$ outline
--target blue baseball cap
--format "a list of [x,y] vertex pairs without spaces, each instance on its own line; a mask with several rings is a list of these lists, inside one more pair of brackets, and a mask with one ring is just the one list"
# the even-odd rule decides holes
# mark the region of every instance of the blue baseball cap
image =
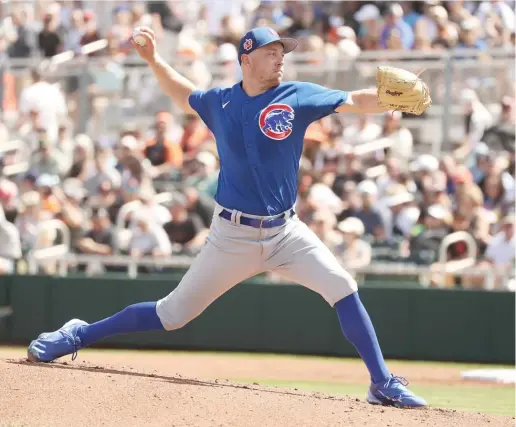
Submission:
[[283,44],[285,54],[294,50],[298,46],[298,41],[292,38],[281,38],[276,31],[269,27],[259,27],[251,30],[244,35],[240,41],[239,45],[238,56],[239,63],[241,64],[241,56],[244,54],[249,54],[259,48],[275,42],[279,42]]

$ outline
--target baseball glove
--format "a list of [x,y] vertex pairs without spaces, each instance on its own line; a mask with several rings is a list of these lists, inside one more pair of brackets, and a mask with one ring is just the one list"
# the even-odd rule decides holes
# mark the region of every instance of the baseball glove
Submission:
[[416,75],[408,71],[402,69],[391,67],[383,67],[379,66],[377,70],[376,78],[379,103],[380,107],[386,107],[408,113],[417,115],[421,115],[431,104],[430,92],[426,84]]

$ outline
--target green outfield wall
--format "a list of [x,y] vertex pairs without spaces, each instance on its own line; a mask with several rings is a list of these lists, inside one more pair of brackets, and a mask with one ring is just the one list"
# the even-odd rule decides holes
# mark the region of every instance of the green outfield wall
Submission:
[[[170,332],[142,333],[119,336],[102,342],[103,346],[115,347],[250,351],[345,356],[357,356],[354,348],[343,338],[335,311],[317,294],[300,286],[284,284],[268,284],[255,280],[240,285],[221,297],[200,316],[182,329]],[[515,302],[513,293],[369,287],[365,284],[360,291],[361,297],[373,320],[385,356],[389,358],[500,363],[515,363]],[[0,277],[0,305],[11,305],[14,311],[12,316],[0,319],[0,343],[25,344],[42,332],[56,329],[71,318],[77,317],[90,322],[106,317],[132,303],[156,300],[168,293],[177,285],[177,281],[164,280],[159,276],[138,279],[62,278],[22,276]]]

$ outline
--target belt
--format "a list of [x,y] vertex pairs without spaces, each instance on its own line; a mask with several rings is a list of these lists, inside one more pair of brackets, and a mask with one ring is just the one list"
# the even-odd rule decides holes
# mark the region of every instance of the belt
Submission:
[[[285,214],[281,216],[273,218],[253,218],[242,215],[239,222],[240,224],[256,228],[272,228],[280,226],[286,223]],[[232,213],[224,208],[219,215],[221,217],[227,220],[231,221]],[[295,212],[292,208],[289,212],[291,217],[295,215]]]

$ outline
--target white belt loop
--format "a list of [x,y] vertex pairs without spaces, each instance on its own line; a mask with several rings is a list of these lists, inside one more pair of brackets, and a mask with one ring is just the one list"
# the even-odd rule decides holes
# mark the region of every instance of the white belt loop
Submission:
[[236,221],[237,211],[233,209],[231,214],[231,221],[232,223],[236,223]]
[[241,217],[242,213],[241,211],[237,211],[236,213],[235,220],[236,224],[240,224]]

